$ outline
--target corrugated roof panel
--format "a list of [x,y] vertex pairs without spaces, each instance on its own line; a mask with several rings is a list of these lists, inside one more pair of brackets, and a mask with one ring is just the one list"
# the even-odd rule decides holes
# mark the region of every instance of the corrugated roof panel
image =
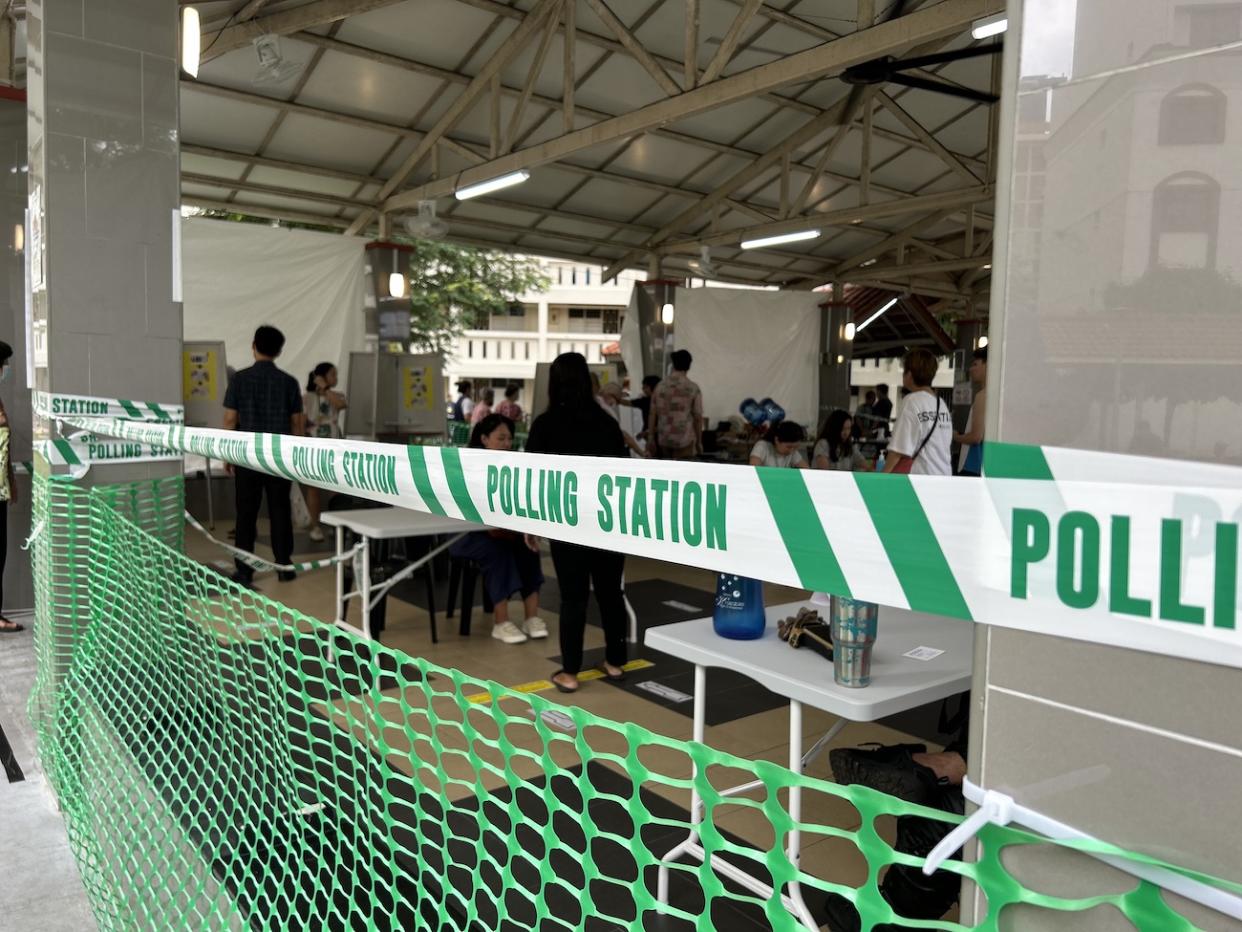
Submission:
[[[276,112],[264,106],[248,104],[201,93],[183,84],[180,99],[183,143],[193,143],[236,151],[251,152],[258,148],[276,116]],[[305,152],[298,151],[297,158],[305,158]]]
[[312,153],[316,164],[365,174],[373,171],[377,163],[395,140],[395,135],[385,131],[336,123],[328,120],[297,114],[288,114],[268,148],[268,154],[276,158],[292,160],[305,159]]

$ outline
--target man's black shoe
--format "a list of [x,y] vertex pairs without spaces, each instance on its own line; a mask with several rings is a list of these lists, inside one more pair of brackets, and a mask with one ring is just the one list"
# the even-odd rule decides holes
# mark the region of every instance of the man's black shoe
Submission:
[[239,571],[234,573],[230,576],[230,580],[236,584],[247,589],[254,590],[253,576]]
[[297,573],[293,571],[279,571],[277,574],[277,579],[281,582],[290,582],[296,580],[297,576]]

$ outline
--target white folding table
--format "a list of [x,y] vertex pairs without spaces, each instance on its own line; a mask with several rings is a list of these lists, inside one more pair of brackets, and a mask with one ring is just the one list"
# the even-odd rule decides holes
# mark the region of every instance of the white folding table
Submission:
[[[347,598],[359,597],[362,605],[362,635],[371,640],[370,612],[392,585],[409,576],[470,531],[487,530],[486,525],[397,507],[383,507],[323,512],[320,517],[321,523],[336,528],[336,608],[338,612]],[[447,534],[452,538],[411,563],[384,583],[373,596],[371,583],[369,542],[377,540],[443,535]],[[347,527],[361,538],[361,571],[357,574],[358,591],[346,595],[344,591],[344,562],[339,559],[345,551],[344,533]],[[341,617],[334,622],[353,631]]]
[[[789,768],[799,774],[849,722],[869,722],[958,694],[970,688],[973,650],[973,624],[923,613],[880,607],[877,641],[873,649],[871,685],[861,689],[835,685],[831,663],[808,649],[792,649],[778,637],[775,623],[804,607],[819,608],[826,619],[826,608],[802,602],[766,607],[766,628],[761,638],[748,641],[726,639],[715,634],[710,617],[649,629],[644,642],[650,648],[694,663],[693,740],[705,742],[706,668],[721,667],[740,672],[790,701]],[[838,716],[838,721],[804,755],[802,749],[802,712],[804,704]],[[710,865],[714,871],[767,898],[777,892],[737,867],[717,858]],[[780,897],[786,908],[810,930],[820,927],[810,914],[796,882]],[[694,827],[689,836],[662,859],[669,863],[686,854],[701,861],[706,857]],[[801,819],[801,792],[797,786],[790,788],[789,813],[795,823]],[[657,900],[667,902],[669,869],[666,862],[659,868]],[[800,856],[800,832],[790,831],[787,852],[795,866]],[[698,826],[703,808],[697,790],[692,790],[691,825]],[[738,795],[763,785],[761,780],[723,790],[722,796]],[[928,659],[915,658],[941,651]]]

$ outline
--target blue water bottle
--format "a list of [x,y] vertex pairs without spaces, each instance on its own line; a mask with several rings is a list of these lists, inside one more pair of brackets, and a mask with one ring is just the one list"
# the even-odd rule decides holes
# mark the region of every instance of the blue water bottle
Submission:
[[762,581],[720,572],[718,576],[712,627],[719,636],[743,640],[756,639],[762,636],[766,625]]
[[759,403],[765,408],[765,418],[769,424],[774,426],[785,419],[786,413],[782,406],[770,398],[765,398]]
[[759,427],[766,420],[766,413],[764,408],[752,398],[746,398],[739,407],[739,411],[742,415],[752,426]]

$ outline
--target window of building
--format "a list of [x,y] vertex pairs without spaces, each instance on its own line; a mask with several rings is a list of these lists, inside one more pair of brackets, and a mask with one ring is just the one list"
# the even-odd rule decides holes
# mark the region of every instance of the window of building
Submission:
[[1226,96],[1212,86],[1197,84],[1181,87],[1169,93],[1161,103],[1159,115],[1158,140],[1159,145],[1185,145],[1220,144],[1225,142]]
[[601,308],[568,308],[569,330],[576,332],[603,332]]
[[1242,3],[1203,3],[1183,6],[1178,11],[1178,17],[1185,23],[1186,44],[1192,48],[1209,48],[1242,39]]
[[1169,177],[1159,184],[1153,193],[1151,264],[1176,268],[1215,268],[1219,218],[1220,186],[1210,177],[1197,173],[1183,173]]
[[603,310],[602,325],[603,332],[608,333],[620,333],[622,314],[621,308],[609,308]]

